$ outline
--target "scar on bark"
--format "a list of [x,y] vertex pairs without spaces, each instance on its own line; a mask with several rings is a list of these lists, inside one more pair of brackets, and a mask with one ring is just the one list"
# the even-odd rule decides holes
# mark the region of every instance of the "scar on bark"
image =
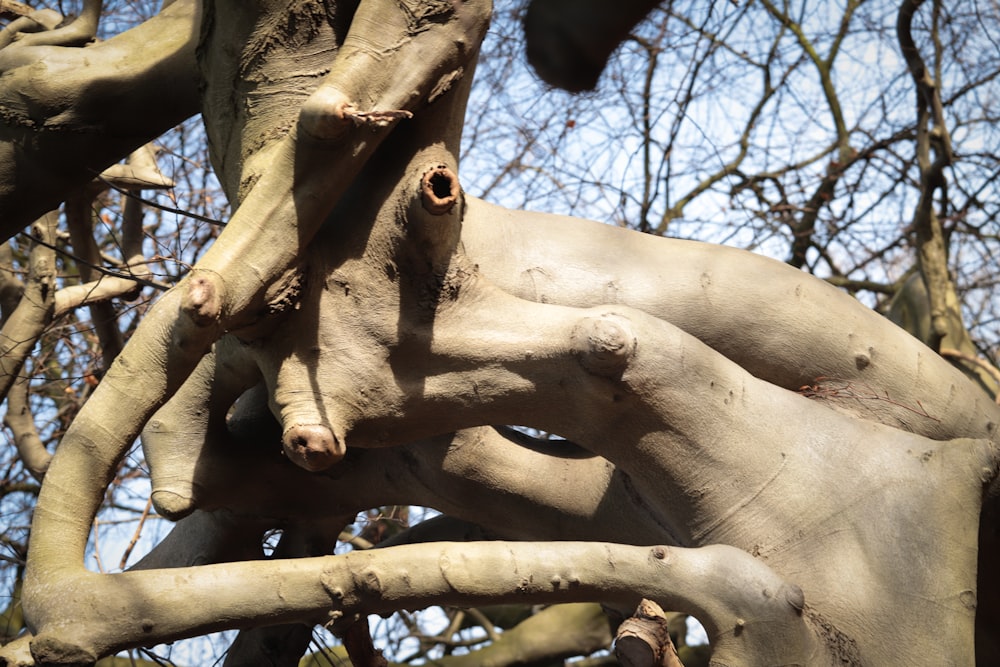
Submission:
[[577,325],[572,334],[572,343],[581,364],[586,370],[596,375],[612,378],[620,377],[635,353],[637,342],[628,319],[616,314],[609,313],[598,317],[586,318]]

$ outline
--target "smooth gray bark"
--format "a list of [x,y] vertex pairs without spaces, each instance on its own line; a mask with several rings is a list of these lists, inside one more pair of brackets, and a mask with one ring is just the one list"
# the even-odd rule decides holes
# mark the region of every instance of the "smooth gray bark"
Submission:
[[[113,651],[222,629],[318,622],[343,630],[361,615],[425,605],[600,600],[634,606],[641,597],[696,616],[706,625],[719,664],[972,664],[979,518],[984,487],[996,481],[998,408],[957,370],[902,331],[816,279],[750,253],[644,236],[583,221],[506,210],[467,197],[461,192],[457,150],[472,67],[489,18],[490,4],[364,0],[355,8],[219,1],[207,8],[198,63],[204,83],[203,108],[217,172],[236,208],[227,228],[190,274],[149,312],[77,418],[48,469],[35,515],[24,599],[37,664],[85,664]],[[391,502],[427,504],[522,543],[415,544],[350,555],[254,561],[261,531],[278,525],[305,539],[341,526],[359,509]],[[118,462],[141,431],[152,470],[154,501],[163,513],[180,520],[174,532],[133,572],[105,576],[85,571],[83,560],[90,525]],[[544,448],[482,425],[517,423],[565,435],[579,444]],[[301,51],[296,87],[277,77]],[[23,644],[0,654],[24,662]],[[313,551],[300,543],[288,555]]]

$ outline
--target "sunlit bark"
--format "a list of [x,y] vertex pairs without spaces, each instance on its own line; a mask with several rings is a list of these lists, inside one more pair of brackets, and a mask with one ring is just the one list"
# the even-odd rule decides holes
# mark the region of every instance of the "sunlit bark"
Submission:
[[[23,605],[33,637],[0,650],[10,664],[83,665],[120,650],[231,628],[246,629],[235,646],[232,661],[293,660],[313,623],[353,634],[367,615],[437,604],[608,602],[632,608],[643,597],[702,620],[719,664],[862,664],[973,663],[980,514],[984,488],[996,484],[998,406],[940,356],[848,296],[792,267],[733,249],[647,236],[580,220],[504,209],[467,196],[461,188],[458,148],[472,70],[491,10],[488,2],[380,0],[333,4],[221,1],[207,4],[200,26],[183,0],[128,34],[134,39],[156,21],[175,21],[174,41],[148,57],[187,82],[179,102],[155,122],[141,124],[99,161],[186,109],[194,71],[216,171],[235,209],[223,233],[185,278],[149,311],[78,414],[47,471],[32,529]],[[140,432],[151,471],[154,507],[178,525],[132,572],[107,575],[83,567],[89,529],[119,463]],[[390,503],[427,505],[450,515],[383,548],[330,557],[335,538],[358,510]],[[0,51],[14,76],[51,52],[29,40]],[[490,424],[521,424],[569,437],[574,443],[542,443]],[[165,75],[149,64],[133,103],[152,104]],[[140,226],[130,212],[126,255],[141,266]],[[261,559],[261,535],[274,527],[284,531],[274,559]],[[112,41],[57,54],[68,62]],[[78,218],[75,246],[90,242],[86,221]],[[443,542],[453,535],[521,541]],[[934,601],[909,614],[913,599]]]

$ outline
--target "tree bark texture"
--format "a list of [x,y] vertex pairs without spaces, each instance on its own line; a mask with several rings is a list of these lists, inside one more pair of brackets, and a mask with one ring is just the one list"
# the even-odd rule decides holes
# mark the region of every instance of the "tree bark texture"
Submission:
[[[604,601],[634,606],[642,597],[700,618],[719,664],[874,665],[927,662],[929,656],[973,663],[978,531],[984,488],[996,480],[998,407],[960,372],[906,333],[826,284],[785,265],[740,251],[648,236],[574,219],[506,210],[463,194],[457,150],[472,70],[491,10],[488,1],[363,0],[357,4],[218,0],[199,13],[180,0],[149,23],[171,21],[170,44],[157,48],[135,99],[150,105],[164,79],[185,82],[179,103],[103,148],[102,161],[189,109],[187,96],[198,90],[215,168],[235,210],[225,230],[184,281],[162,297],[125,346],[65,436],[46,473],[34,520],[24,602],[36,664],[86,664],[118,650],[219,630],[300,623],[350,627],[367,614],[438,604]],[[178,526],[133,572],[101,576],[83,568],[88,530],[117,463],[140,432],[152,473],[154,506]],[[430,505],[512,542],[406,544],[334,557],[318,535],[336,535],[358,510],[387,503]],[[575,444],[545,445],[488,424],[522,424],[565,435]],[[263,530],[288,528],[286,559],[257,560]],[[37,53],[14,54],[8,71],[37,67]],[[42,146],[31,157],[38,169],[53,155]],[[25,662],[23,643],[0,654]],[[2,205],[22,208],[16,187]],[[900,613],[915,599],[927,602],[917,613]]]

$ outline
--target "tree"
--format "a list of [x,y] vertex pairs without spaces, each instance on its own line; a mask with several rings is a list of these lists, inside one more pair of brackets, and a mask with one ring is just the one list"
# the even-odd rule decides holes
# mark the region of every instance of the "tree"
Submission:
[[[53,16],[10,2],[0,58],[3,118],[0,217],[6,237],[34,221],[29,276],[5,301],[3,374],[9,415],[28,390],[20,369],[57,309],[89,305],[104,362],[50,460],[31,430],[14,427],[25,464],[43,481],[35,510],[22,600],[30,633],[0,649],[8,665],[89,664],[115,651],[228,628],[244,628],[227,657],[231,664],[298,661],[314,623],[335,629],[359,664],[376,664],[364,616],[438,604],[602,602],[632,611],[643,598],[697,617],[706,627],[717,664],[965,664],[990,661],[995,587],[982,567],[995,551],[996,405],[981,385],[940,355],[949,349],[971,366],[939,207],[954,158],[940,85],[941,44],[928,62],[914,34],[937,38],[943,9],[934,2],[924,32],[913,29],[918,7],[902,2],[896,32],[919,101],[910,128],[920,171],[912,225],[929,315],[929,347],[845,293],[799,270],[817,248],[819,214],[845,176],[878,148],[855,154],[849,129],[838,124],[827,171],[787,225],[794,230],[790,265],[722,246],[651,236],[577,219],[501,208],[462,191],[458,155],[472,73],[492,8],[487,1],[236,2],[176,0],[129,31],[81,48],[95,36],[102,3],[87,1],[78,19],[55,29]],[[132,196],[122,205],[121,268],[113,281],[85,275],[102,264],[90,217],[95,172],[122,191],[168,187],[142,146],[200,109],[214,171],[233,208],[224,229],[186,275],[145,313],[121,347],[95,301],[157,281],[141,253],[141,217]],[[127,572],[103,575],[83,567],[90,525],[130,446],[140,435],[152,480],[151,504],[177,525],[153,551]],[[434,506],[446,515],[393,538],[385,548],[329,556],[340,531],[360,510],[392,504]],[[608,5],[551,2],[532,9],[564,20],[571,36],[626,18],[616,36],[628,35],[642,11],[608,13]],[[740,189],[775,208],[793,203],[781,177],[735,163],[716,179],[739,177]],[[55,283],[56,209],[62,200],[84,289],[69,293]],[[568,63],[598,67],[614,43],[585,59],[531,56],[553,81],[590,83],[593,73],[552,74]],[[809,41],[789,9],[763,2],[767,13],[808,52]],[[541,442],[496,424],[525,425],[569,438],[575,445]],[[824,82],[849,19],[824,56],[812,58]],[[261,560],[262,535],[282,531],[272,559]],[[643,194],[639,227],[651,228],[654,197]],[[642,659],[668,664],[662,635]],[[651,59],[660,53],[640,34],[634,40]],[[673,205],[660,213],[668,222],[683,212]],[[104,171],[130,152],[128,165]],[[646,113],[638,125],[653,137]]]

